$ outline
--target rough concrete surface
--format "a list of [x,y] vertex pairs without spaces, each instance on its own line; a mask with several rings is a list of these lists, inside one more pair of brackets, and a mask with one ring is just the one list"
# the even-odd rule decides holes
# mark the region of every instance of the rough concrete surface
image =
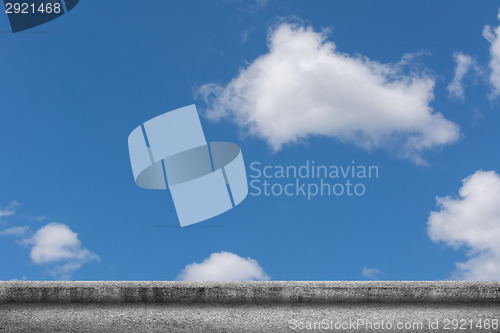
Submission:
[[240,282],[218,283],[156,282],[0,282],[0,333],[7,332],[292,332],[296,331],[343,332],[500,332],[498,325],[500,318],[500,283],[454,282]]

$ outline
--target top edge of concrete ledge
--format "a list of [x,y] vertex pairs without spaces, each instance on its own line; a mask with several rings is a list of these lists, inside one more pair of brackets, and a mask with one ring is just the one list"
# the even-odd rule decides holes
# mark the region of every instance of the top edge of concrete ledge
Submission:
[[341,281],[291,281],[239,282],[192,282],[170,281],[129,281],[63,282],[13,281],[11,282],[0,282],[0,303],[108,303],[112,304],[129,303],[151,303],[174,304],[204,303],[227,304],[288,304],[369,303],[473,303],[500,304],[500,282],[455,282],[451,281],[441,282],[383,281],[371,282]]

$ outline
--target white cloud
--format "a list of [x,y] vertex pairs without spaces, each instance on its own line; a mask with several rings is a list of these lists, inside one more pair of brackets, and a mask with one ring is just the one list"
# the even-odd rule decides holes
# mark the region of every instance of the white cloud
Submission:
[[194,263],[186,266],[178,276],[178,280],[191,281],[244,281],[269,280],[270,278],[259,265],[256,260],[249,258],[243,258],[235,254],[227,252],[221,252],[219,253],[212,253],[209,258],[205,259],[202,263]]
[[24,276],[20,279],[15,278],[8,280],[11,281],[25,281],[27,280],[26,276]]
[[477,63],[471,56],[459,52],[455,52],[453,56],[455,63],[455,74],[453,79],[447,87],[448,93],[449,98],[455,99],[464,100],[465,96],[465,92],[464,88],[463,81],[466,75],[472,70],[476,74],[481,75],[482,72]]
[[363,277],[375,280],[379,280],[383,274],[379,269],[364,267],[363,267],[362,271],[362,275]]
[[454,123],[445,119],[442,114],[433,111],[429,104],[433,99],[434,80],[427,75],[418,73],[404,74],[403,67],[408,64],[408,56],[396,64],[384,64],[359,56],[351,56],[337,50],[334,43],[326,40],[326,32],[315,32],[312,28],[284,22],[269,33],[268,40],[269,52],[259,57],[245,68],[241,69],[239,75],[225,86],[212,83],[201,86],[196,93],[209,105],[206,114],[211,119],[230,118],[245,131],[268,142],[274,150],[280,150],[283,145],[297,143],[316,135],[328,136],[366,148],[382,148],[397,152],[402,157],[420,161],[422,151],[456,141],[459,137],[459,127]]
[[53,275],[63,279],[69,279],[70,274],[80,268],[82,264],[96,260],[100,260],[96,254],[83,247],[81,242],[78,238],[78,235],[67,226],[59,223],[50,223],[39,229],[32,237],[25,239],[20,243],[32,246],[30,254],[31,260],[36,264],[57,264],[50,271]]
[[10,205],[6,206],[3,210],[1,206],[0,207],[0,225],[1,223],[3,218],[14,215],[16,212],[17,207],[20,205],[17,201],[13,201]]
[[456,249],[463,247],[467,249],[468,261],[456,263],[456,271],[451,278],[462,280],[500,280],[500,176],[493,171],[478,171],[465,179],[457,197],[437,197],[438,211],[431,212],[428,222],[428,233],[433,242],[442,242]]
[[[491,43],[490,50],[490,59],[489,66],[491,71],[489,79],[493,89],[492,96],[496,97],[500,96],[500,32],[500,25],[493,29],[490,25],[486,25],[483,31],[483,36]],[[500,21],[500,10],[498,14],[498,18]]]
[[25,234],[25,233],[29,231],[29,227],[27,226],[21,226],[19,227],[13,227],[3,230],[0,231],[0,236],[21,236]]

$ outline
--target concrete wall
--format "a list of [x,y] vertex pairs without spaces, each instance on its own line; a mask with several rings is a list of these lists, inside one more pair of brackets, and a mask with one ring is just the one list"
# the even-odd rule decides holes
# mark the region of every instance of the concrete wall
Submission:
[[457,331],[480,332],[500,332],[497,324],[500,319],[500,282],[454,282],[232,282],[222,283],[206,282],[200,283],[178,282],[0,282],[0,332],[52,332],[56,331],[91,332],[290,332],[298,331],[349,332],[428,332],[451,331],[458,324]]

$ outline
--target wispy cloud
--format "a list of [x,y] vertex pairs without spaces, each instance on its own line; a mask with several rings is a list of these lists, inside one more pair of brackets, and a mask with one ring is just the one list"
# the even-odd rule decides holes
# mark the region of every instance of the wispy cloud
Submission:
[[455,72],[454,77],[447,87],[448,93],[448,98],[453,99],[464,100],[465,98],[464,78],[470,73],[471,73],[477,76],[481,76],[483,72],[477,63],[475,59],[468,55],[459,52],[455,52],[453,56],[455,63]]
[[227,3],[233,4],[237,6],[238,10],[245,12],[254,12],[260,9],[262,9],[266,7],[268,3],[268,0],[220,0]]
[[20,203],[16,201],[12,201],[10,205],[8,205],[4,208],[3,209],[0,205],[0,224],[4,224],[2,220],[6,217],[14,215],[16,212],[17,207],[19,207]]
[[[492,97],[500,97],[500,26],[494,27],[494,28],[488,25],[483,29],[483,35],[490,43],[490,63],[489,61],[490,73],[489,80],[493,88]],[[500,21],[500,10],[497,16]]]
[[285,145],[301,142],[313,136],[326,136],[368,149],[381,148],[397,153],[400,157],[412,159],[416,162],[423,162],[421,155],[423,151],[455,142],[461,136],[458,125],[444,118],[442,114],[434,112],[430,104],[434,97],[434,81],[432,77],[414,69],[408,70],[406,75],[404,69],[411,67],[409,57],[404,57],[401,62],[393,64],[382,64],[362,56],[351,56],[336,49],[336,45],[327,39],[327,31],[316,32],[310,27],[301,24],[283,23],[270,31],[268,38],[269,52],[254,60],[226,85],[212,83],[201,86],[196,94],[207,103],[206,115],[213,119],[227,118],[233,120],[245,132],[265,140],[276,151]]
[[178,275],[178,280],[191,281],[244,281],[269,280],[270,278],[260,266],[256,260],[249,258],[243,258],[235,254],[228,252],[222,252],[218,253],[212,253],[209,258],[205,259],[202,263],[194,263],[186,266],[182,272]]
[[250,34],[255,30],[253,27],[249,29],[246,29],[241,33],[240,37],[240,41],[243,45],[244,44],[248,41]]
[[22,276],[22,278],[20,279],[15,278],[8,280],[11,281],[26,281],[27,279],[27,277],[26,276]]
[[375,280],[379,280],[383,275],[383,274],[379,269],[373,268],[363,267],[362,272],[362,276],[369,279]]
[[30,230],[28,226],[20,226],[18,227],[13,227],[2,230],[0,230],[0,236],[21,236],[25,234]]
[[500,176],[494,171],[478,171],[463,180],[463,184],[459,191],[459,197],[448,196],[444,197],[437,197],[438,211],[431,212],[428,222],[428,233],[433,242],[441,242],[456,249],[463,247],[467,250],[468,261],[456,263],[456,269],[451,278],[461,280],[500,280]]

